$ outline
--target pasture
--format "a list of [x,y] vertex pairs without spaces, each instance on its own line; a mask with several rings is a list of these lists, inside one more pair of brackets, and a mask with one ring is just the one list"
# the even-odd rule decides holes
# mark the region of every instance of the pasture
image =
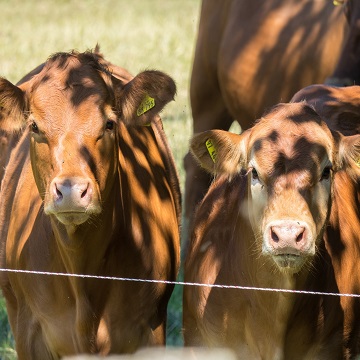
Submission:
[[[93,49],[98,42],[106,59],[125,68],[134,75],[145,69],[156,69],[166,72],[175,79],[177,86],[177,95],[174,101],[167,106],[162,114],[164,125],[178,168],[182,190],[184,185],[184,176],[182,159],[186,152],[191,131],[191,119],[188,92],[190,74],[200,7],[200,0],[138,0],[130,2],[126,0],[82,1],[67,0],[62,2],[52,1],[9,1],[0,0],[3,21],[0,26],[0,75],[15,83],[25,74],[47,59],[51,54],[61,51]],[[177,286],[170,302],[168,313],[168,345],[182,345],[181,326],[182,288]],[[0,358],[4,360],[16,359],[12,339],[8,325],[4,299],[0,296]]]

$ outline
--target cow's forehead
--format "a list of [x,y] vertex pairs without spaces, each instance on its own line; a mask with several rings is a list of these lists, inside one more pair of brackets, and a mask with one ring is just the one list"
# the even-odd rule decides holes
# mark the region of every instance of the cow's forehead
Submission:
[[49,135],[55,133],[54,128],[56,128],[56,134],[68,131],[76,132],[80,132],[84,134],[95,134],[102,126],[104,119],[113,117],[112,104],[113,103],[109,87],[102,76],[101,69],[94,59],[90,58],[80,59],[76,56],[66,55],[53,58],[48,61],[41,72],[35,77],[28,93],[29,98],[31,119],[35,120],[40,127]]
[[[34,77],[31,87],[32,96],[40,98],[45,96],[51,100],[52,96],[58,97],[60,92],[65,97],[69,98],[71,105],[78,106],[89,97],[102,99],[105,101],[108,96],[108,89],[103,78],[108,75],[95,58],[89,54],[88,57],[80,58],[74,55],[66,54],[59,54],[48,60],[43,69],[38,75]],[[101,77],[100,73],[104,74]]]
[[334,143],[330,131],[326,126],[318,115],[308,105],[299,104],[283,104],[278,106],[257,123],[252,130],[249,146],[250,158],[258,164],[266,168],[269,172],[275,167],[302,169],[310,169],[318,166],[325,161],[332,161]]

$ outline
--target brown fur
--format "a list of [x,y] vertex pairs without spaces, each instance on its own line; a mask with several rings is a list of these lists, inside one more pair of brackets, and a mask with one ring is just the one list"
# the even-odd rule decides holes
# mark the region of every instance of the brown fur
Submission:
[[[196,212],[189,250],[185,265],[185,280],[190,282],[329,292],[339,292],[330,257],[326,251],[323,236],[327,224],[333,222],[336,211],[331,211],[332,202],[336,208],[343,200],[338,188],[338,177],[349,170],[353,171],[354,160],[343,155],[349,151],[359,154],[360,135],[356,136],[352,142],[330,130],[317,114],[306,103],[281,104],[268,113],[248,131],[241,135],[230,134],[219,130],[208,131],[195,136],[192,141],[192,150],[202,165],[213,160],[199,148],[205,147],[204,140],[210,137],[218,151],[216,162],[223,163],[216,167],[218,174]],[[189,286],[184,288],[184,336],[186,346],[202,346],[229,347],[236,351],[239,359],[345,359],[347,342],[343,337],[344,325],[343,313],[339,296],[301,295],[259,291],[222,289]],[[308,224],[310,244],[314,245],[314,253],[303,251],[304,262],[295,269],[278,266],[272,252],[268,250],[267,238],[268,224],[279,220]],[[328,164],[332,164],[332,171],[323,173]],[[257,171],[258,181],[251,172],[254,167]],[[240,162],[242,170],[233,175]],[[346,152],[339,151],[340,147],[346,148]],[[261,190],[254,191],[261,184]]]
[[360,45],[359,41],[360,31],[360,3],[356,0],[344,0],[342,7],[346,16],[349,26],[349,30],[344,42],[343,48],[335,69],[331,76],[327,79],[326,83],[338,86],[343,86],[360,85]]
[[[360,188],[359,175],[360,177],[358,149],[351,151],[347,145],[342,154],[352,166],[336,174],[334,180],[334,199],[329,224],[325,236],[326,247],[331,257],[338,287],[341,293],[354,294],[360,294],[359,267],[360,247],[360,216],[359,212],[360,206]],[[347,136],[346,140],[349,144],[357,140],[356,134],[360,133],[360,86],[340,87],[333,87],[325,85],[313,85],[303,89],[293,96],[292,101],[305,101],[313,106],[326,122],[331,129],[336,130]],[[341,297],[341,303],[344,314],[344,334],[346,341],[346,358],[353,359],[360,351],[360,330],[359,326],[360,304],[358,298],[348,297]]]
[[[1,267],[6,268],[160,280],[175,280],[179,266],[179,226],[181,211],[179,184],[173,158],[170,152],[158,113],[174,97],[175,85],[171,78],[161,72],[146,72],[133,78],[120,68],[105,61],[98,52],[73,53],[57,53],[25,79],[27,86],[21,92],[27,106],[26,111],[20,111],[22,102],[12,98],[22,116],[15,120],[26,125],[21,138],[12,151],[3,180],[0,199]],[[7,273],[1,273],[1,286],[6,302],[19,360],[59,359],[63,356],[82,353],[96,353],[103,354],[132,352],[141,346],[165,345],[166,308],[174,285]],[[155,105],[151,116],[146,113],[148,126],[143,126],[143,119],[133,115],[149,88],[154,89]],[[16,94],[19,88],[2,80],[1,86]],[[82,186],[80,181],[86,180],[87,184],[79,193],[74,190]],[[125,75],[122,79],[112,77],[113,72]],[[129,100],[135,92],[137,100]],[[133,109],[128,113],[123,112],[124,108]],[[66,190],[72,194],[68,200]],[[157,101],[158,89],[161,99]],[[170,89],[166,95],[164,89]]]
[[[190,93],[194,134],[212,129],[228,130],[233,121],[237,120],[243,130],[248,129],[257,118],[268,108],[280,102],[288,102],[295,92],[304,87],[316,83],[322,83],[333,71],[340,54],[343,42],[346,36],[346,20],[342,6],[335,7],[331,1],[257,0],[251,2],[244,0],[203,0],[197,41],[191,80]],[[211,181],[211,177],[199,168],[189,152],[184,159],[186,174],[185,197],[185,214],[190,219],[194,208],[206,191]]]
[[313,107],[323,118],[331,129],[336,130],[347,136],[358,134],[360,133],[360,86],[338,87],[320,84],[311,85],[300,90],[292,97],[291,101],[294,102],[305,101]]

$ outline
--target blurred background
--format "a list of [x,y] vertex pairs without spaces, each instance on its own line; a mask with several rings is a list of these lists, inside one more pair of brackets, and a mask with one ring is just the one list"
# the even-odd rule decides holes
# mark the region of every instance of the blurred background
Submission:
[[[200,0],[75,0],[50,1],[40,0],[0,0],[1,15],[0,32],[0,75],[15,83],[25,74],[43,62],[53,53],[75,49],[81,52],[93,48],[98,43],[102,52],[107,60],[125,68],[134,75],[145,69],[155,69],[163,71],[172,76],[177,84],[177,95],[174,102],[170,103],[162,113],[165,131],[168,137],[178,169],[182,191],[184,187],[184,175],[182,159],[186,152],[192,129],[188,90],[200,9]],[[177,285],[170,302],[168,312],[167,344],[173,346],[183,346],[181,331],[182,286]],[[16,360],[13,341],[8,323],[4,299],[0,294],[0,360]],[[182,281],[182,270],[178,279]]]

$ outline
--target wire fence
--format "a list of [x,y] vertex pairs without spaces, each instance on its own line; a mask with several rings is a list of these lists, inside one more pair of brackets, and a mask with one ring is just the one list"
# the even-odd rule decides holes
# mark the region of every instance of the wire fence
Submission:
[[[22,270],[18,269],[0,268],[0,272],[4,272],[48,276],[77,277],[77,278],[98,279],[118,281],[170,284],[175,285],[175,289],[173,295],[176,298],[182,298],[182,286],[193,286],[226,289],[248,290],[257,291],[280,292],[287,293],[302,294],[345,297],[360,297],[360,294],[340,293],[313,291],[258,287],[236,285],[214,284],[198,283],[194,282],[162,280],[105,276],[57,272],[40,271]],[[182,305],[178,304],[179,309],[176,308],[168,309],[167,334],[167,345],[172,346],[183,346],[182,331],[182,309]],[[0,346],[0,360],[16,360],[16,353],[13,348],[13,338],[6,339],[7,346],[3,347]],[[10,330],[9,328],[8,337],[11,337]],[[180,274],[178,278],[182,278],[182,274]],[[174,301],[179,301],[178,299]]]
[[214,288],[230,289],[251,290],[262,291],[281,292],[288,293],[305,294],[316,295],[331,296],[354,297],[360,297],[360,294],[339,293],[299,290],[285,289],[271,288],[257,287],[234,285],[209,284],[203,283],[199,283],[180,281],[159,280],[151,279],[131,278],[121,277],[103,276],[83,274],[65,273],[57,272],[35,271],[14,269],[0,268],[0,272],[5,272],[20,273],[41,275],[54,276],[64,276],[71,277],[88,278],[108,280],[119,281],[141,282],[148,283],[156,283],[189,286],[209,287]]

